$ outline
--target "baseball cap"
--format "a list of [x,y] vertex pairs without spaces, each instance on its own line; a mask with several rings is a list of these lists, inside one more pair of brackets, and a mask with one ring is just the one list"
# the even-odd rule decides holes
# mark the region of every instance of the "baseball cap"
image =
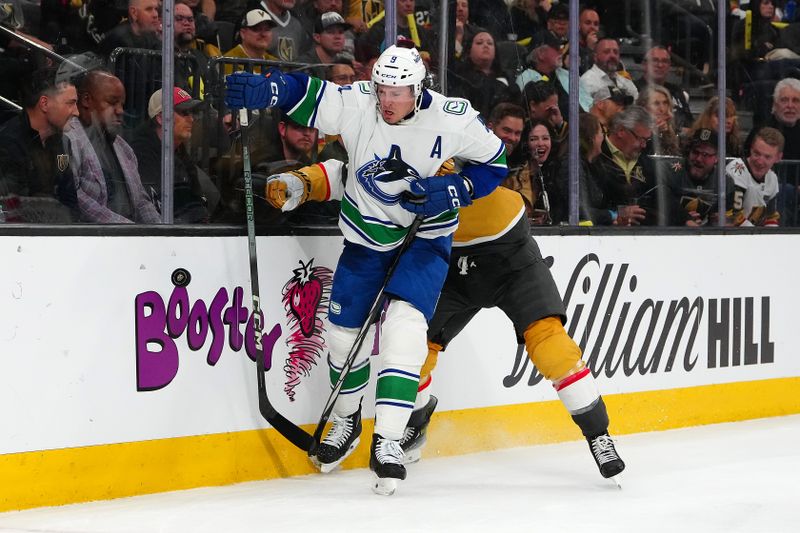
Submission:
[[559,3],[554,5],[553,5],[547,15],[547,19],[560,20],[569,20],[569,6],[565,3]]
[[344,18],[339,13],[332,11],[321,14],[316,20],[314,27],[314,33],[321,33],[334,26],[340,26],[346,30],[351,28],[350,24],[346,22]]
[[600,88],[592,95],[593,99],[593,103],[597,103],[603,100],[610,99],[614,102],[622,106],[630,106],[633,102],[633,97],[617,87],[613,86],[605,86]]
[[276,26],[275,22],[267,12],[261,9],[254,9],[247,12],[242,20],[241,25],[242,28],[249,28],[265,22],[269,24],[272,27]]
[[689,141],[689,146],[694,147],[701,144],[708,144],[716,150],[718,147],[717,131],[707,128],[698,128],[692,135]]
[[[189,111],[194,109],[202,103],[200,100],[193,99],[189,93],[178,87],[173,87],[173,97],[174,109],[180,111]],[[151,119],[157,115],[162,112],[162,89],[158,89],[150,97],[148,105],[148,114]]]
[[545,29],[536,33],[532,38],[530,49],[535,49],[541,46],[549,46],[560,51],[564,43],[561,39],[550,31]]

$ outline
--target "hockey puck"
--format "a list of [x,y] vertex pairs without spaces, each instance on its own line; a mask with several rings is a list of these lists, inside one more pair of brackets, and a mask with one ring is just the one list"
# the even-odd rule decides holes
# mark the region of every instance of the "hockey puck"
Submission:
[[178,287],[185,287],[189,284],[191,280],[191,276],[187,269],[179,268],[174,270],[171,276],[171,280],[174,285]]

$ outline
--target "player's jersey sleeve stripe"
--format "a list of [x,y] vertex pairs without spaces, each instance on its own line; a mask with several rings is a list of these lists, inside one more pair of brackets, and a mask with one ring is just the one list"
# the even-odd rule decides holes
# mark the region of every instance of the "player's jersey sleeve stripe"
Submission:
[[306,88],[305,94],[301,97],[297,104],[288,111],[290,118],[294,121],[302,125],[311,127],[315,121],[318,106],[324,92],[326,82],[313,77],[307,77]]

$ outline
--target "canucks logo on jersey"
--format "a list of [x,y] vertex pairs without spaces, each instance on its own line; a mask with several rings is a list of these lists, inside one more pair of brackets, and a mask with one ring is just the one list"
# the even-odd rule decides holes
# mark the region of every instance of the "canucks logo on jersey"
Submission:
[[403,161],[400,147],[392,144],[388,157],[380,160],[377,155],[375,159],[364,164],[356,172],[356,179],[368,194],[383,204],[392,205],[397,204],[401,198],[402,193],[408,190],[411,182],[421,178],[418,171]]

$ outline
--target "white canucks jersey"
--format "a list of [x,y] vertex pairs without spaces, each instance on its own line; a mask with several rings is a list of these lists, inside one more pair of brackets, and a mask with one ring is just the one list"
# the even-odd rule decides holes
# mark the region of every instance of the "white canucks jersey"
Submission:
[[738,212],[742,220],[741,225],[747,226],[768,224],[772,220],[777,221],[776,204],[776,198],[779,191],[779,184],[777,176],[772,170],[768,171],[761,183],[754,179],[743,159],[735,159],[726,166],[726,174],[734,181],[734,189],[732,197],[732,205],[727,206],[733,210],[734,218]]
[[[342,87],[309,77],[305,95],[288,113],[298,123],[317,128],[325,135],[339,134],[349,155],[348,174],[342,197],[339,226],[346,239],[378,251],[390,250],[400,244],[415,216],[399,204],[403,192],[408,190],[410,181],[432,177],[446,160],[454,158],[459,169],[468,163],[506,168],[506,157],[503,143],[478,119],[478,114],[466,100],[446,97],[428,90],[417,117],[408,124],[388,125],[380,115],[369,82],[362,81]],[[424,221],[418,233],[421,238],[434,238],[454,233],[458,223],[458,211],[447,211]]]

